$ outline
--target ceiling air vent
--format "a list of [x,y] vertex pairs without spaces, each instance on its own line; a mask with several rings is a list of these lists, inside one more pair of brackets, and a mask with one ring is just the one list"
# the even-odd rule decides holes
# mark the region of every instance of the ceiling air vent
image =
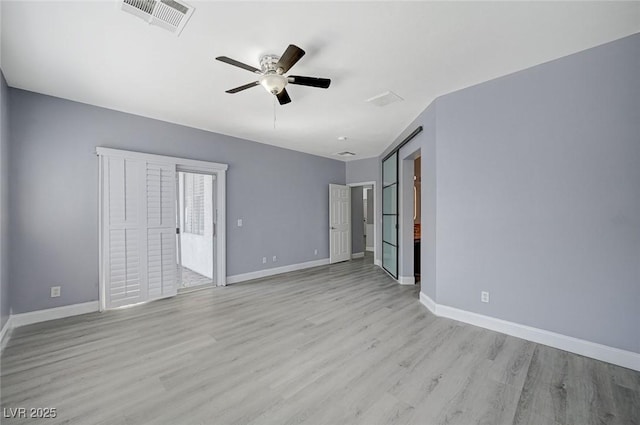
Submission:
[[150,23],[161,27],[179,35],[193,12],[194,8],[180,1],[174,0],[121,0],[121,8],[125,11],[141,18]]
[[388,91],[383,93],[366,100],[368,102],[378,106],[385,106],[395,102],[405,100],[399,96],[395,93],[391,91]]

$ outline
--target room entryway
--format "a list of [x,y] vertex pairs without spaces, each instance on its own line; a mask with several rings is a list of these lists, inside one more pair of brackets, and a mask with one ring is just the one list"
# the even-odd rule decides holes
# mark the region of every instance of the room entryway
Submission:
[[383,243],[382,260],[382,267],[402,285],[416,285],[420,288],[425,277],[425,271],[423,259],[426,247],[422,243],[425,232],[425,224],[422,191],[422,179],[423,169],[420,139],[413,139],[423,130],[420,126],[382,160],[382,175],[383,179],[382,198],[382,239]]
[[100,231],[99,236],[99,291],[100,310],[106,310],[174,296],[181,287],[198,287],[209,284],[226,285],[225,232],[225,186],[227,165],[202,161],[98,147],[100,181],[99,210]]
[[414,278],[416,285],[420,286],[421,276],[421,230],[422,232],[421,223],[421,158],[419,155],[414,161],[413,190],[413,235],[414,249],[413,254]]
[[178,230],[176,240],[177,245],[178,279],[179,290],[191,289],[214,284],[216,223],[215,188],[215,175],[180,171],[178,175],[178,195],[177,218]]
[[374,193],[374,183],[367,184],[363,183],[361,184],[348,184],[351,188],[351,259],[363,259],[363,263],[374,264],[375,231],[374,228],[374,206],[375,202]]

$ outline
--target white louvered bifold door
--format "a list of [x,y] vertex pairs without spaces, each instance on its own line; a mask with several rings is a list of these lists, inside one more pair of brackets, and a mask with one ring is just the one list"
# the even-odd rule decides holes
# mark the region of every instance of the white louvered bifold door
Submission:
[[105,226],[103,254],[106,260],[104,265],[105,281],[105,299],[107,308],[114,308],[147,300],[145,275],[143,266],[146,241],[143,229],[145,228],[144,203],[143,195],[145,191],[143,170],[146,166],[144,162],[117,157],[105,157],[104,162],[103,221]]
[[160,164],[148,163],[146,173],[147,201],[147,240],[148,250],[147,267],[149,299],[161,298],[175,295],[177,291],[177,264],[176,241],[176,196],[175,192],[176,182],[175,166],[168,164]]
[[169,164],[149,163],[143,160],[112,156],[102,157],[103,187],[102,209],[103,231],[103,264],[104,306],[108,309],[164,297],[175,295],[177,290],[177,270],[175,236],[175,165]]

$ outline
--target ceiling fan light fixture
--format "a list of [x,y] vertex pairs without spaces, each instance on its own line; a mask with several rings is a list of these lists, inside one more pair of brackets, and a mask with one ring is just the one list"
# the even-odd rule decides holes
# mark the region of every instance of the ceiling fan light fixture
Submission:
[[281,75],[273,73],[269,73],[262,76],[259,80],[260,84],[270,93],[275,95],[280,94],[287,84],[288,82],[287,78]]
[[[214,59],[246,70],[259,75],[258,80],[238,87],[224,91],[230,94],[234,94],[256,86],[261,85],[271,94],[275,95],[281,106],[290,103],[291,99],[285,87],[289,84],[313,87],[327,89],[331,83],[331,79],[305,76],[285,76],[283,75],[305,55],[305,51],[290,43],[282,56],[270,55],[263,55],[260,60],[260,69],[254,67],[225,56],[219,56]],[[173,0],[158,0],[161,1],[175,1]],[[132,1],[144,1],[142,0],[129,0]],[[158,1],[156,0],[143,0],[146,1]]]

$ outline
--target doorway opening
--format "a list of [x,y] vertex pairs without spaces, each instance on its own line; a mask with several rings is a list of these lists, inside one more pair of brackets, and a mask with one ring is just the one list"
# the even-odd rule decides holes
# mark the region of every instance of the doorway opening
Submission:
[[369,185],[351,186],[351,259],[363,259],[364,264],[374,264],[374,232],[373,227],[374,219],[373,206],[374,202],[373,185]]
[[413,200],[413,224],[414,256],[413,254],[414,262],[414,277],[416,285],[420,286],[421,245],[421,158],[419,155],[414,161],[413,189],[414,193]]
[[363,264],[370,265],[375,264],[376,252],[376,240],[375,217],[376,205],[375,182],[348,183],[351,190],[351,259],[356,260],[362,260]]
[[422,214],[422,177],[421,150],[414,144],[409,144],[401,151],[398,178],[400,185],[398,199],[399,203],[398,216],[399,227],[398,238],[399,256],[398,269],[398,283],[405,285],[415,285],[418,289],[415,294],[419,293],[420,285],[424,273],[421,266],[421,261],[423,248],[421,240],[425,230]]
[[176,233],[178,273],[178,290],[183,291],[197,289],[215,285],[216,231],[217,219],[216,196],[215,192],[216,184],[215,175],[193,172],[179,171],[177,178],[177,215],[176,219],[178,231]]
[[[220,286],[226,285],[226,236],[225,232],[226,212],[226,164],[145,153],[97,147],[96,152],[99,157],[98,215],[99,227],[98,239],[99,271],[99,301],[100,311],[133,305],[177,295],[181,281],[179,277],[182,253],[180,248],[182,223],[179,195],[179,172],[185,172],[208,175],[212,180],[212,189],[205,194],[211,197],[213,227],[211,258],[212,263],[211,283]],[[189,222],[192,229],[199,228],[196,218]]]
[[364,228],[365,254],[365,259],[368,259],[370,263],[374,263],[374,253],[375,241],[374,228],[375,224],[374,193],[374,189],[373,185],[365,185],[363,188],[363,204],[364,218],[363,216]]

